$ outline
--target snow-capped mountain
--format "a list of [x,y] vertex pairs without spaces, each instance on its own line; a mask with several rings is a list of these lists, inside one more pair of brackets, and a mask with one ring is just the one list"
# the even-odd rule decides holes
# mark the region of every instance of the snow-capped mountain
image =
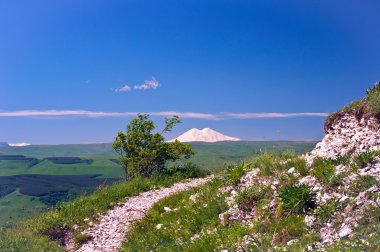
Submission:
[[198,128],[193,128],[176,138],[169,142],[173,141],[178,140],[181,142],[209,142],[230,141],[239,141],[240,139],[238,138],[227,136],[209,128],[205,128],[201,130],[197,129]]

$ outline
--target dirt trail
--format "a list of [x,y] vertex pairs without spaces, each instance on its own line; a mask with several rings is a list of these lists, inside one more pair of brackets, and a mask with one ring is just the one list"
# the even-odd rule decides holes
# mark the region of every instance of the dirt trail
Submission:
[[94,238],[75,251],[80,252],[109,252],[118,251],[127,233],[131,227],[131,224],[144,218],[147,212],[155,203],[164,198],[174,194],[203,184],[211,180],[214,176],[210,176],[205,178],[194,179],[189,181],[176,183],[171,187],[148,191],[133,197],[128,197],[126,202],[110,210],[100,217],[99,223],[83,232],[92,236]]

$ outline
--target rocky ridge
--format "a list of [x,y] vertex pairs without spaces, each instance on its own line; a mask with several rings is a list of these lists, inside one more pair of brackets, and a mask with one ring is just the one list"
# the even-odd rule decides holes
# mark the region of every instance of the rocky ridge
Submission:
[[310,165],[315,157],[334,158],[332,159],[342,156],[348,156],[346,155],[355,156],[368,151],[379,150],[380,146],[380,125],[378,120],[374,117],[357,119],[355,115],[346,112],[340,119],[335,121],[327,130],[326,134],[322,141],[316,145],[315,149],[305,156],[305,157]]

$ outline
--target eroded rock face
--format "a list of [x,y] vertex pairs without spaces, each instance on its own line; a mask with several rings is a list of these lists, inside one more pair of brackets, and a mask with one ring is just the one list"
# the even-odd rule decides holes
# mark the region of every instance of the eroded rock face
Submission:
[[321,142],[317,144],[314,150],[306,155],[306,159],[310,165],[315,157],[318,156],[326,158],[336,158],[339,156],[353,155],[368,151],[380,149],[380,124],[376,118],[363,119],[359,120],[353,115],[347,114],[338,120],[328,129],[327,133]]

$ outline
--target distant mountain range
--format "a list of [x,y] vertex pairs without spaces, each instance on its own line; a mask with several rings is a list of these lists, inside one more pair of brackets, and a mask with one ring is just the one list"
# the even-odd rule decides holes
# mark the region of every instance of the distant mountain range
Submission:
[[176,138],[170,141],[171,142],[177,140],[181,142],[212,142],[233,141],[240,141],[240,139],[238,138],[228,136],[224,135],[221,133],[216,131],[209,128],[205,128],[201,130],[197,129],[198,128],[193,128]]
[[9,144],[6,142],[0,142],[0,148],[9,147]]

